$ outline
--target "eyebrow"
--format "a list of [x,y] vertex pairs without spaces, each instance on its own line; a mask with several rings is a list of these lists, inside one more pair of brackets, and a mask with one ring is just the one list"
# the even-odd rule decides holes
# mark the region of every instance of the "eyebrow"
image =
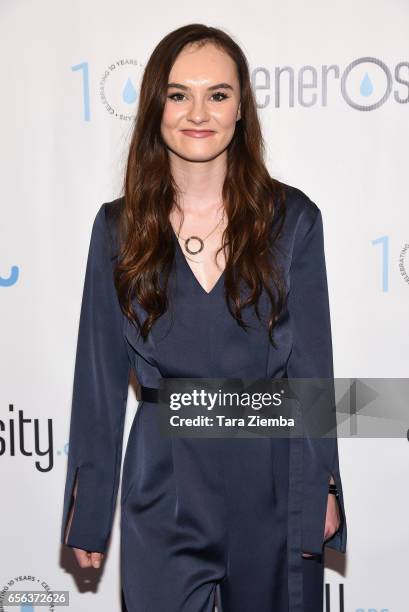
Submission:
[[[206,89],[209,91],[213,91],[219,89],[228,89],[233,90],[233,87],[227,83],[219,83],[219,84],[211,86]],[[181,89],[185,91],[190,91],[190,88],[180,83],[169,83],[167,88],[176,88]]]

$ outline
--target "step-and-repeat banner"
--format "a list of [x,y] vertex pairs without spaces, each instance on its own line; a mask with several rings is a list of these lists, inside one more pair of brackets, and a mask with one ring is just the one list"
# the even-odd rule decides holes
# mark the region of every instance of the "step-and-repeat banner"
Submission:
[[[1,470],[0,589],[69,590],[71,610],[120,611],[119,538],[119,503],[116,512],[111,544],[102,570],[79,570],[71,550],[59,544],[75,352],[82,290],[92,222],[101,204],[121,195],[120,188],[143,69],[152,50],[166,33],[184,24],[198,22],[222,28],[240,44],[247,56],[266,143],[268,167],[272,175],[303,190],[322,210],[332,322],[335,376],[349,378],[407,378],[409,371],[409,185],[408,181],[409,103],[409,4],[401,0],[379,3],[346,1],[336,6],[320,0],[313,3],[264,1],[242,6],[228,0],[197,5],[181,2],[105,2],[3,0],[0,6],[2,74],[1,110],[2,194],[0,280],[1,306],[0,466]],[[407,610],[408,543],[408,441],[405,436],[384,437],[380,416],[378,437],[345,436],[339,439],[340,464],[348,522],[348,547],[346,556],[327,549],[325,577],[326,610],[342,612],[403,612]],[[123,453],[137,403],[134,384],[130,384]],[[22,605],[21,611],[41,609]]]

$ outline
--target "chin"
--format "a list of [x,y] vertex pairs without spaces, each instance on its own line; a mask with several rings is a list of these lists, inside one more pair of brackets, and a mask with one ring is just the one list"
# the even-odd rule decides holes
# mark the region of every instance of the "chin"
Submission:
[[189,155],[184,156],[184,159],[191,162],[206,162],[211,161],[218,157],[219,156],[221,152],[218,151],[213,154],[204,155],[198,156],[200,155],[194,156],[187,156]]
[[209,151],[198,151],[194,152],[187,150],[179,148],[178,149],[169,147],[177,156],[187,161],[192,162],[203,162],[210,161],[214,159],[223,152],[224,149],[218,150],[220,149]]

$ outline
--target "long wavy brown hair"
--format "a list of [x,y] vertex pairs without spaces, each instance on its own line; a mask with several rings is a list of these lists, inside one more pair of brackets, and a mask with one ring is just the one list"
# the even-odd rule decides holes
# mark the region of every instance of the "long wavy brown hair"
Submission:
[[[232,58],[237,68],[241,93],[241,119],[237,121],[234,135],[227,151],[227,170],[222,191],[227,218],[227,226],[223,232],[221,249],[229,245],[224,275],[225,297],[229,311],[243,329],[249,327],[242,319],[242,308],[253,306],[260,321],[258,302],[264,287],[271,306],[268,328],[270,342],[275,346],[273,331],[285,300],[285,287],[280,268],[273,252],[283,224],[285,215],[285,194],[283,184],[269,175],[264,162],[265,146],[262,135],[246,57],[236,42],[222,30],[201,24],[190,24],[179,28],[166,35],[155,48],[145,68],[141,82],[139,104],[133,128],[123,182],[123,194],[118,226],[119,248],[114,277],[122,312],[136,324],[144,341],[155,322],[168,308],[167,285],[175,254],[175,248],[169,216],[171,209],[178,206],[178,188],[171,173],[167,148],[161,134],[161,121],[167,95],[168,76],[178,55],[186,45],[213,43]],[[142,325],[132,305],[132,298],[136,298],[147,314]],[[244,299],[239,290],[243,282],[249,288]]]

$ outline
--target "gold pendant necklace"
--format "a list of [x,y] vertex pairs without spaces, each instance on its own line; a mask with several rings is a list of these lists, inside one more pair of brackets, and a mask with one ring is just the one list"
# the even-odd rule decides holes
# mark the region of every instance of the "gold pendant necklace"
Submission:
[[[180,236],[180,232],[175,235],[182,240],[184,244],[184,248],[188,253],[192,255],[196,255],[201,252],[204,248],[204,243],[207,238],[215,232],[224,219],[225,213],[225,209],[220,220],[217,224],[203,239],[196,235],[189,236],[188,238],[184,238]],[[192,250],[188,243],[196,241],[199,243],[197,250]],[[186,258],[195,263],[202,263],[191,259],[188,257]]]

